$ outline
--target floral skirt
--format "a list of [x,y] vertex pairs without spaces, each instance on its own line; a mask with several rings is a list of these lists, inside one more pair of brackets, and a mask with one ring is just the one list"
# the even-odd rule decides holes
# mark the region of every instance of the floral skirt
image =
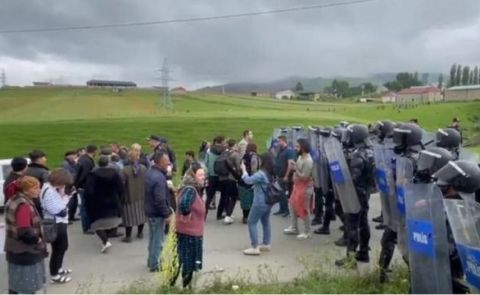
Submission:
[[181,268],[182,274],[186,274],[197,271],[202,269],[203,263],[203,237],[196,237],[188,235],[177,233],[178,243],[177,248],[178,246],[179,263]]
[[19,265],[11,263],[8,263],[8,277],[9,289],[18,293],[23,294],[32,294],[43,288],[46,282],[46,274],[44,260],[32,265]]

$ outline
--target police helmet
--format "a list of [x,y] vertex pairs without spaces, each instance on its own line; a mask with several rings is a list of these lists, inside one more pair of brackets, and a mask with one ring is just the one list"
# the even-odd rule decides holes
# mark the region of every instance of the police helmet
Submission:
[[447,164],[454,159],[452,154],[447,150],[443,148],[437,147],[432,147],[421,151],[417,163],[417,171],[416,176],[419,180],[424,181],[429,181],[432,175]]
[[393,137],[393,131],[395,127],[395,123],[391,121],[385,120],[381,120],[383,121],[377,121],[374,126],[373,129],[373,133],[380,137],[381,138],[389,138]]
[[455,149],[459,147],[461,142],[461,137],[460,132],[455,129],[451,128],[443,128],[445,129],[439,128],[436,134],[436,141],[437,141],[436,145],[447,149]]
[[355,124],[354,125],[350,125],[346,128],[346,132],[343,135],[342,142],[349,146],[355,146],[362,143],[366,143],[365,142],[369,135],[369,132],[367,126],[363,125]]
[[417,125],[412,123],[405,123],[401,124],[393,129],[393,140],[396,145],[405,148],[421,144],[423,134],[423,130]]
[[450,186],[454,188],[457,192],[467,194],[475,193],[476,191],[480,189],[480,169],[476,163],[471,162],[462,160],[456,161],[451,161],[446,165],[434,174],[433,177],[437,179],[437,184],[441,186]]

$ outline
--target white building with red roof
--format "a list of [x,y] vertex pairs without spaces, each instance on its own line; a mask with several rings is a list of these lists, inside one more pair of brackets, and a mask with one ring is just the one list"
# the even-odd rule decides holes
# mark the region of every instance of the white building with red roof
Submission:
[[403,89],[397,93],[396,103],[423,103],[436,102],[443,101],[443,97],[442,93],[440,89],[434,86],[415,86],[409,88]]

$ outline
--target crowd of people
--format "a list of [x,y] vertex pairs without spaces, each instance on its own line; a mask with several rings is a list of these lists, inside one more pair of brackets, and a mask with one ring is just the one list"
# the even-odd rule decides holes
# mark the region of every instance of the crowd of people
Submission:
[[[388,121],[380,121],[369,126],[342,122],[335,128],[319,127],[297,133],[294,128],[285,129],[273,137],[270,149],[260,155],[251,130],[245,130],[240,141],[219,135],[210,142],[201,142],[197,159],[194,151],[187,151],[180,174],[182,180],[177,189],[172,181],[178,172],[176,155],[166,138],[156,135],[148,136],[149,154],[137,142],[129,147],[113,144],[99,148],[95,145],[66,152],[63,167],[49,170],[45,153],[36,149],[29,154],[30,163],[23,157],[16,157],[11,161],[12,171],[4,183],[4,192],[7,200],[5,212],[7,230],[5,247],[8,269],[10,293],[35,293],[47,281],[43,262],[49,256],[47,244],[50,244],[49,276],[52,283],[69,283],[72,278],[72,269],[65,267],[63,261],[68,249],[68,225],[76,222],[79,213],[83,234],[96,234],[101,242],[100,252],[105,253],[112,247],[111,238],[122,236],[121,242],[133,243],[132,231],[136,230],[136,239],[143,239],[144,225],[148,224],[148,244],[147,267],[152,272],[161,271],[161,253],[165,236],[169,231],[168,221],[175,217],[175,230],[178,240],[179,269],[172,286],[181,273],[183,287],[190,287],[194,272],[203,268],[203,237],[208,210],[216,210],[216,219],[227,225],[235,222],[234,212],[238,200],[242,211],[240,221],[247,226],[251,246],[242,252],[246,255],[257,256],[272,249],[271,212],[273,204],[278,203],[278,211],[272,215],[291,218],[291,224],[282,232],[302,240],[311,238],[313,234],[330,235],[330,221],[340,218],[343,235],[334,244],[346,248],[346,257],[334,262],[339,266],[345,266],[350,259],[355,262],[370,262],[370,231],[368,216],[370,195],[379,188],[374,147],[391,140],[391,149],[399,156],[408,156],[415,162],[423,148],[418,123],[395,123]],[[380,263],[384,282],[392,256],[398,230],[385,225]],[[450,154],[459,155],[461,138],[458,121],[454,127],[440,131],[450,142],[443,146],[440,140],[436,145],[450,149]],[[259,222],[264,233],[259,242],[258,226]],[[347,187],[348,179],[352,181],[353,187]],[[118,232],[121,227],[125,228],[125,234]],[[382,215],[375,220],[382,221],[383,210]]]

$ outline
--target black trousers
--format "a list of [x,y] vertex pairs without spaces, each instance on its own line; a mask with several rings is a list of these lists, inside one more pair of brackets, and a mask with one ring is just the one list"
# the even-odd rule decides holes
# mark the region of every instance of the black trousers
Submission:
[[[225,210],[227,216],[231,216],[233,213],[239,195],[237,182],[233,180],[223,180],[225,181],[221,181],[222,185],[222,189],[220,202],[219,207]],[[218,210],[217,212],[217,218],[218,216]]]
[[397,233],[388,227],[386,227],[383,233],[381,240],[381,250],[379,260],[379,265],[381,270],[387,270],[390,264],[394,254],[395,246],[397,242]]
[[315,206],[314,219],[317,220],[321,221],[323,219],[324,209],[324,203],[323,192],[321,188],[314,188],[315,202]]
[[325,228],[329,228],[331,220],[334,220],[335,217],[334,204],[335,199],[333,190],[330,190],[326,192],[328,193],[322,195],[322,196],[324,200],[324,210],[323,227]]
[[[125,233],[126,237],[131,237],[131,235],[133,227],[127,226],[125,228]],[[137,230],[137,234],[141,234],[143,233],[144,225],[145,224],[140,224],[142,225],[138,225]]]
[[63,223],[57,223],[57,237],[55,241],[51,245],[52,251],[49,265],[50,273],[53,277],[57,275],[60,268],[62,268],[64,256],[68,248],[68,241],[67,224]]
[[355,214],[345,213],[344,216],[346,222],[345,226],[347,233],[347,252],[356,252],[359,246],[359,254],[368,254],[369,249],[370,231],[368,220],[368,206],[362,205],[360,212]]
[[[215,196],[217,191],[221,192],[221,184],[219,180],[218,176],[209,176],[208,179],[208,185],[206,189],[206,193],[207,197],[205,205],[206,206],[206,210],[205,219],[208,213],[210,204],[215,200]],[[217,218],[219,218],[219,215],[217,210]],[[224,212],[220,212],[220,218],[223,213]]]
[[76,192],[69,201],[68,206],[68,218],[70,221],[74,220],[74,218],[76,214],[78,206],[78,195]]

